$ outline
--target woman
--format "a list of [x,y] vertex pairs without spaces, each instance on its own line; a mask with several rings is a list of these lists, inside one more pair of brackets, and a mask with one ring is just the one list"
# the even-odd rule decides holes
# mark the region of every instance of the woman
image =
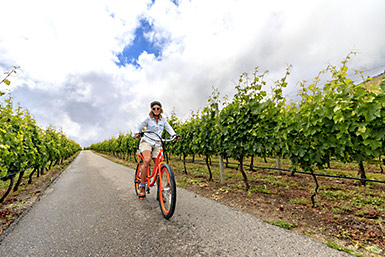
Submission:
[[[135,132],[135,138],[141,138],[140,133],[145,127],[145,132],[151,131],[156,133],[161,138],[164,128],[171,136],[176,136],[176,141],[180,138],[175,132],[166,120],[166,119],[161,116],[163,112],[161,103],[158,101],[154,101],[150,103],[151,110],[148,116],[139,126]],[[155,161],[161,149],[161,145],[159,141],[157,136],[151,133],[147,133],[145,137],[141,139],[139,146],[139,150],[141,151],[144,158],[144,162],[142,166],[141,175],[141,183],[139,186],[139,198],[143,200],[146,196],[145,188],[146,172],[149,168],[151,157]]]

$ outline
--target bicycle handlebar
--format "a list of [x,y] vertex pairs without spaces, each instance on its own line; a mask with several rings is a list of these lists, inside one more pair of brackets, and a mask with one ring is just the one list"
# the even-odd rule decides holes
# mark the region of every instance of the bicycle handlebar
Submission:
[[152,140],[159,142],[161,142],[163,145],[163,142],[169,142],[174,140],[178,138],[180,138],[180,136],[176,134],[167,139],[165,139],[161,138],[158,134],[152,131],[143,131],[145,132],[140,132],[138,133],[140,137],[146,136],[145,134],[154,134],[160,139],[158,140],[154,139],[147,136],[147,137],[151,139]]
[[[178,138],[179,140],[180,136],[176,134],[172,136],[168,139],[163,139],[156,133],[152,131],[143,131],[145,132],[140,132],[137,134],[141,137],[146,136],[145,133],[154,134],[160,139],[158,140],[151,138],[148,136],[146,137],[150,138],[150,139],[161,143],[161,147],[164,149],[165,144],[163,143],[167,142],[172,141]],[[168,162],[168,158],[166,154],[166,162]]]

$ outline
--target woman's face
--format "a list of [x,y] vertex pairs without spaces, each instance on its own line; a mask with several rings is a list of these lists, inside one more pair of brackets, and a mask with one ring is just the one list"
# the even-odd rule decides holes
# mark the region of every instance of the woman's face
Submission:
[[160,113],[161,107],[159,105],[155,105],[153,106],[152,107],[152,111],[154,114],[155,115],[159,115]]

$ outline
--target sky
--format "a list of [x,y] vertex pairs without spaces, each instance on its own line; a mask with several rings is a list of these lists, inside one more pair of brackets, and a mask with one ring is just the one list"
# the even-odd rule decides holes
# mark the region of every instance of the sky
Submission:
[[375,76],[385,71],[385,0],[311,0],[265,0],[81,0],[54,1],[50,0],[20,0],[15,1],[1,1],[0,30],[0,78],[14,66],[19,66],[17,73],[10,76],[11,85],[0,84],[0,88],[10,91],[15,102],[28,109],[42,128],[52,125],[83,146],[87,146],[135,129],[148,115],[150,101],[157,100],[162,103],[166,116],[174,112],[180,120],[188,119],[192,112],[196,112],[206,106],[214,86],[222,95],[232,99],[239,76],[244,72],[251,73],[257,68],[262,72],[267,71],[267,87],[284,76],[287,66],[292,65],[287,87],[283,93],[289,99],[295,99],[299,89],[299,81],[310,81],[329,65],[339,65],[351,51],[357,52],[349,62],[350,74],[355,80],[354,70],[364,71],[364,76]]

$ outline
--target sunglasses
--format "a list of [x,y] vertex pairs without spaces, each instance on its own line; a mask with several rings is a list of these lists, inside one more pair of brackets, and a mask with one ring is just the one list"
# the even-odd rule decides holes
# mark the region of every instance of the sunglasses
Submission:
[[160,108],[158,106],[157,108],[153,108],[151,109],[155,111],[156,110],[160,110]]

